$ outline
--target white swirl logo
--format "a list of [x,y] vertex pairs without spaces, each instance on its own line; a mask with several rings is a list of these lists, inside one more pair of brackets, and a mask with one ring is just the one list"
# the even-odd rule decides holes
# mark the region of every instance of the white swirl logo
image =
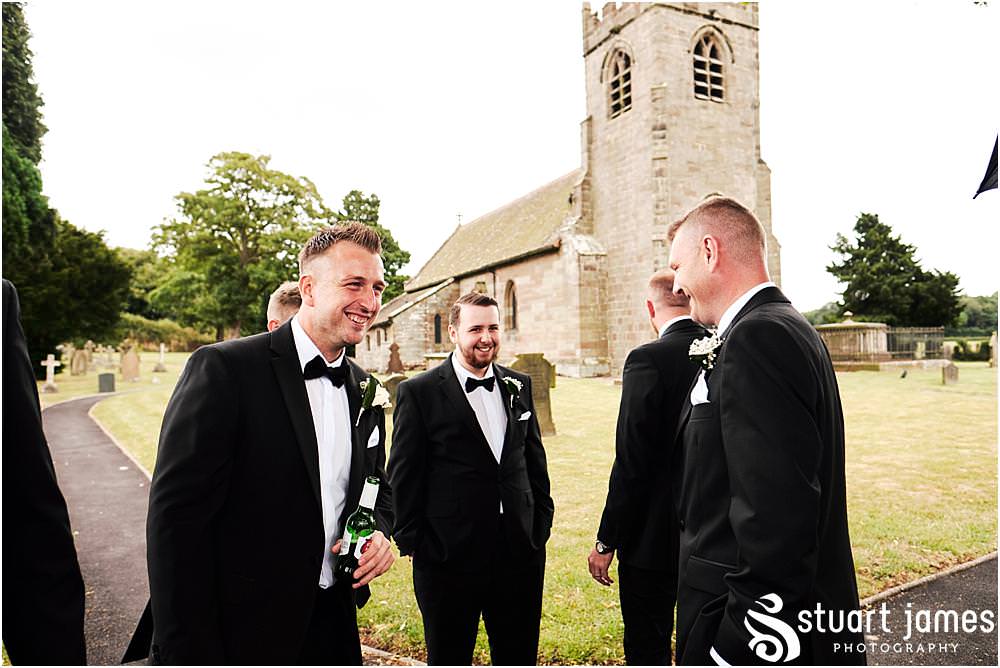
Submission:
[[[752,637],[748,645],[751,650],[759,658],[772,663],[792,661],[800,655],[800,643],[792,627],[783,621],[771,616],[781,611],[783,604],[782,599],[776,594],[771,593],[762,597],[755,602],[764,610],[771,615],[765,614],[752,609],[748,610],[747,615],[744,620],[744,624]],[[751,623],[751,619],[773,632],[778,635],[760,631]]]

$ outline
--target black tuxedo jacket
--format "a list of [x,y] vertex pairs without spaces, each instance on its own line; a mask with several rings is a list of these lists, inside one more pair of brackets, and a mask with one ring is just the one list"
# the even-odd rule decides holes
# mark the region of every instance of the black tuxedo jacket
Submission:
[[617,549],[619,561],[639,568],[677,572],[677,521],[672,504],[671,482],[674,441],[679,415],[699,368],[688,356],[691,341],[707,335],[707,331],[689,318],[671,325],[659,339],[638,347],[630,352],[624,365],[620,408],[617,422],[616,455],[610,477],[608,494],[597,537],[604,543]]
[[52,460],[43,431],[36,382],[20,319],[20,309],[16,291],[10,281],[2,280],[3,328],[3,594],[3,642],[13,665],[81,665],[86,663],[84,632],[84,588],[64,498],[58,487]]
[[[317,442],[308,399],[290,322],[273,332],[199,348],[188,361],[165,412],[150,495],[147,528],[147,556],[151,597],[153,662],[173,664],[296,664],[312,613],[325,549]],[[340,525],[358,505],[365,476],[376,475],[381,481],[375,509],[379,530],[392,534],[391,492],[384,473],[384,414],[377,408],[364,411],[351,436],[352,452],[349,488]],[[346,385],[353,428],[361,407],[360,381],[369,376],[348,358],[350,372]],[[149,616],[145,614],[125,660],[139,659],[148,634]],[[377,446],[365,447],[374,428],[380,429]],[[367,600],[367,589],[358,591],[358,604]]]
[[[730,664],[766,663],[767,637],[779,638],[757,615],[778,619],[794,631],[794,640],[781,641],[776,663],[795,655],[794,644],[800,650],[791,663],[834,664],[865,662],[863,653],[837,651],[835,643],[863,643],[861,634],[800,632],[798,615],[801,610],[857,610],[858,598],[846,510],[843,416],[837,383],[827,350],[813,327],[796,311],[777,288],[770,287],[756,293],[721,336],[723,342],[707,379],[710,403],[693,406],[687,401],[681,420],[681,446],[675,493],[681,527],[678,602],[678,663],[711,665],[710,649]],[[781,602],[762,597],[775,594]]]
[[[402,555],[413,555],[415,566],[443,566],[467,572],[481,569],[491,561],[501,500],[505,531],[512,553],[527,554],[542,549],[550,534],[554,509],[540,431],[532,399],[530,378],[494,363],[494,371],[507,414],[507,428],[499,465],[459,382],[450,357],[437,367],[399,384],[393,417],[394,429],[388,469],[392,486],[396,521],[394,537]],[[520,381],[523,386],[513,401],[503,380],[509,377]]]

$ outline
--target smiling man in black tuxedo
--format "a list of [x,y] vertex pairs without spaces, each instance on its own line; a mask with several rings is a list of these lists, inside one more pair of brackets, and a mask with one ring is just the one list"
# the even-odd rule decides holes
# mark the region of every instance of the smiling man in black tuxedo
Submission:
[[860,634],[798,630],[798,612],[819,607],[836,615],[858,609],[858,596],[847,521],[843,414],[836,379],[827,350],[813,327],[800,315],[768,277],[763,229],[751,211],[732,199],[713,196],[670,227],[670,266],[675,272],[675,291],[689,295],[694,319],[718,327],[718,336],[697,342],[702,368],[682,415],[675,493],[680,526],[677,651],[678,664],[736,664],[793,662],[807,664],[864,663],[864,654],[838,652],[837,648],[864,642]]
[[663,269],[650,277],[646,303],[651,325],[658,338],[631,351],[624,364],[616,440],[616,455],[609,482],[609,489],[595,544],[587,560],[591,576],[600,584],[610,586],[609,566],[617,550],[619,588],[626,660],[629,665],[669,665],[677,581],[678,522],[672,506],[671,467],[678,417],[699,368],[688,357],[690,343],[708,332],[692,320],[687,295],[673,293],[674,273]]
[[[392,528],[391,494],[384,477],[384,416],[380,407],[363,407],[359,383],[369,376],[345,355],[346,346],[359,343],[379,312],[384,281],[379,238],[372,229],[358,222],[320,230],[305,246],[299,258],[302,305],[297,315],[274,331],[201,348],[189,358],[165,413],[149,501],[147,541],[151,602],[124,660],[136,660],[148,651],[151,626],[154,664],[285,664],[361,665],[355,606],[368,599],[367,583],[387,570],[394,559],[387,537]],[[375,510],[378,529],[350,583],[334,577],[334,559],[347,516],[357,508],[365,476],[377,476],[381,482]]]
[[430,665],[470,665],[481,615],[486,626],[492,662],[497,665],[535,665],[537,658],[546,544],[550,533],[554,509],[538,422],[534,412],[530,378],[494,363],[501,343],[497,302],[488,296],[472,292],[459,299],[449,313],[449,335],[457,350],[439,366],[398,385],[389,473],[394,492],[396,527],[394,536],[402,555],[413,555],[414,589],[423,620]]

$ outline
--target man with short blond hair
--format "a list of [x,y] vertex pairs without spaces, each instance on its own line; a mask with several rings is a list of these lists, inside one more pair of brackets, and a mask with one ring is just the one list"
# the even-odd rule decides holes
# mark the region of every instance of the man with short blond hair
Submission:
[[813,327],[800,315],[768,277],[763,233],[755,215],[740,203],[724,196],[705,200],[669,229],[671,268],[675,271],[674,292],[689,296],[694,319],[717,328],[717,334],[693,343],[690,354],[702,367],[681,416],[674,493],[680,529],[677,641],[677,664],[736,664],[794,662],[809,665],[864,663],[864,654],[844,652],[864,641],[841,624],[840,631],[800,630],[799,613],[819,608],[836,619],[858,610],[858,598],[846,511],[844,424],[837,382],[827,350]]
[[662,269],[649,279],[645,304],[651,325],[658,338],[629,352],[623,370],[621,399],[617,425],[615,461],[610,476],[607,498],[594,546],[587,560],[594,581],[606,586],[612,583],[608,570],[615,553],[618,557],[619,596],[624,627],[624,650],[628,665],[669,665],[677,580],[678,525],[672,506],[671,481],[673,471],[674,439],[679,415],[698,369],[688,357],[689,344],[707,332],[691,319],[687,296],[673,293],[674,272]]
[[267,322],[267,331],[272,332],[290,319],[296,314],[301,306],[301,295],[299,291],[298,281],[285,281],[270,296],[266,312]]
[[[394,558],[387,538],[392,528],[391,494],[384,471],[385,418],[381,406],[363,406],[360,382],[374,380],[346,356],[346,347],[359,343],[378,314],[385,285],[378,234],[359,222],[322,229],[305,245],[300,258],[301,309],[290,321],[270,332],[200,348],[189,358],[164,415],[149,502],[147,545],[151,601],[123,661],[137,660],[151,651],[154,664],[249,665],[361,665],[356,609],[369,597],[368,583],[391,567]],[[377,527],[351,579],[337,576],[335,566],[347,517],[358,507],[364,482],[371,475],[380,480],[374,511]]]

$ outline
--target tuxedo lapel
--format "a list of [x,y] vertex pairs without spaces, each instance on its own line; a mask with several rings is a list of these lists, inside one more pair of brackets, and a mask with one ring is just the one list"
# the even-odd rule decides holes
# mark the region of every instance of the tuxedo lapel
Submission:
[[726,331],[721,333],[720,337],[724,339],[736,324],[740,320],[750,312],[762,304],[774,302],[778,302],[791,303],[777,287],[767,287],[758,292],[743,306],[727,327]]
[[507,419],[503,445],[501,453],[500,464],[502,466],[509,452],[512,451],[511,442],[515,434],[515,422],[516,418],[512,406],[511,396],[505,383],[506,373],[498,365],[494,364],[494,373],[497,378],[498,391],[500,391],[504,409]]
[[352,452],[348,491],[344,513],[349,514],[354,511],[360,499],[360,494],[365,476],[364,459],[366,443],[361,443],[359,431],[355,426],[358,422],[361,409],[362,395],[360,388],[360,382],[369,376],[354,363],[347,359],[345,354],[345,359],[343,363],[348,365],[349,372],[345,384],[349,405],[349,424]]
[[301,367],[295,346],[290,321],[270,334],[271,361],[297,440],[317,503],[322,507],[319,472],[317,439]]
[[481,447],[476,448],[480,454],[479,458],[483,464],[495,469],[497,464],[488,441],[470,404],[458,380],[453,367],[452,355],[439,365],[439,385],[453,409],[465,425],[466,429],[478,443]]

